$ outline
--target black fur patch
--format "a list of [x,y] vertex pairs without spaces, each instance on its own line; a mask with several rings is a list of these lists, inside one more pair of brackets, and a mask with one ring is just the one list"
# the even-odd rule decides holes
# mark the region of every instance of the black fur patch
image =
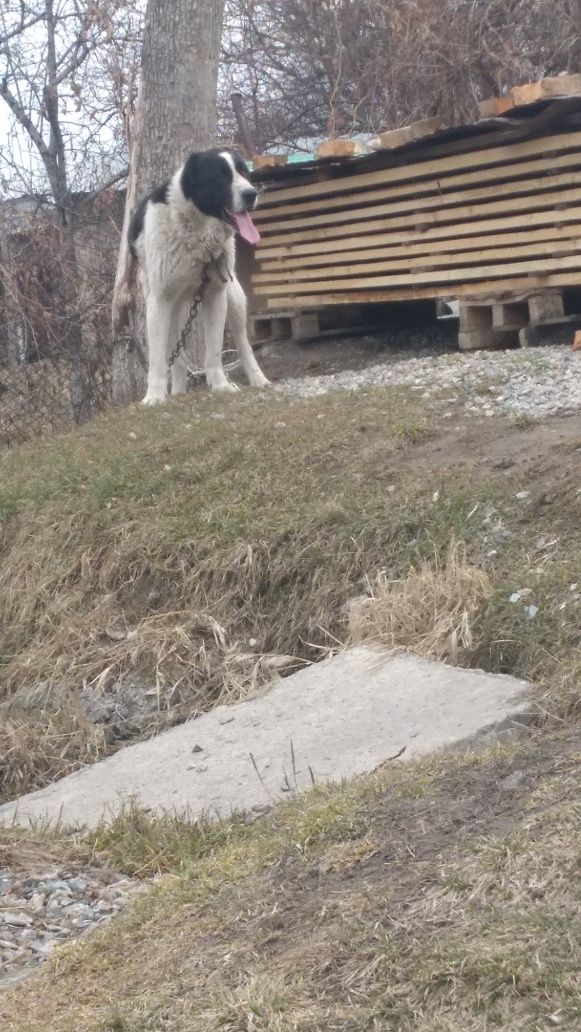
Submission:
[[[233,204],[232,190],[233,172],[227,161],[221,156],[226,148],[216,148],[205,152],[191,154],[186,161],[182,175],[181,184],[184,196],[191,200],[203,214],[223,220],[227,212],[232,210]],[[242,176],[249,176],[248,170],[239,154],[230,150],[236,169]]]
[[143,230],[145,218],[145,213],[149,202],[156,204],[167,204],[170,181],[167,180],[148,195],[142,200],[131,217],[128,233],[129,246],[132,254],[135,258],[135,244],[140,235]]
[[231,153],[234,160],[235,167],[237,172],[245,178],[250,179],[250,172],[248,167],[242,158],[240,154],[236,151],[232,151]]
[[182,175],[181,184],[184,195],[204,214],[222,220],[226,211],[232,208],[232,191],[233,173],[227,162],[221,157],[218,149],[205,152],[191,154],[186,161]]

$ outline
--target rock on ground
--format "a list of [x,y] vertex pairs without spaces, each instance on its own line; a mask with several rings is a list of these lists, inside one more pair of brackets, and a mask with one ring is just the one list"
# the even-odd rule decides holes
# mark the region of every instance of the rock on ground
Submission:
[[46,961],[58,945],[84,935],[114,917],[141,887],[142,883],[104,870],[59,868],[55,867],[40,873],[15,872],[7,868],[0,868],[0,990],[25,976],[33,967]]
[[391,356],[367,368],[288,380],[278,385],[276,390],[294,397],[315,397],[333,390],[353,390],[386,386],[407,386],[444,407],[459,402],[467,412],[488,416],[498,413],[512,413],[519,416],[542,417],[559,414],[570,414],[581,410],[581,353],[561,345],[529,350],[459,353],[407,355],[395,359]]
[[108,818],[130,797],[146,808],[187,813],[190,818],[262,808],[312,784],[338,780],[368,772],[401,753],[405,760],[463,742],[512,720],[523,720],[531,707],[527,701],[525,683],[509,677],[456,668],[406,655],[390,655],[364,647],[356,647],[281,681],[265,695],[230,707],[224,706],[146,742],[138,743],[95,765],[0,808],[0,822],[22,824],[42,818],[57,819],[65,826],[96,825],[104,816]]

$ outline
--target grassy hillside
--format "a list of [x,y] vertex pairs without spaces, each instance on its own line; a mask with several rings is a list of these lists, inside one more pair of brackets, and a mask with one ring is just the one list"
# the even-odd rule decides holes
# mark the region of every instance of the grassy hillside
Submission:
[[[164,870],[169,876],[106,930],[58,952],[45,971],[0,997],[0,1021],[5,1032],[231,1032],[493,1032],[547,1032],[554,1027],[573,1032],[581,1026],[581,922],[579,910],[579,793],[581,786],[578,732],[569,730],[471,756],[450,757],[382,771],[355,784],[330,791],[320,789],[253,823],[227,822],[215,829],[182,827],[177,821],[130,813],[112,829],[75,843],[55,837],[35,848],[85,861],[90,855],[132,872]],[[22,848],[22,836],[12,835],[13,848]]]
[[[484,572],[488,580],[454,660],[529,676],[554,695],[557,712],[577,702],[575,675],[579,664],[579,604],[576,590],[581,540],[579,427],[575,420],[553,421],[558,431],[498,420],[470,424],[462,412],[446,422],[411,391],[394,388],[301,401],[246,395],[232,400],[199,394],[159,411],[117,411],[77,432],[3,453],[0,460],[0,737],[4,797],[35,787],[115,748],[125,741],[221,701],[242,697],[290,660],[315,659],[348,635],[348,603],[355,597],[385,591],[395,606],[393,581],[404,581],[426,561],[433,565],[428,597],[450,573],[445,562],[452,542],[466,543],[465,563]],[[409,619],[391,621],[390,643],[419,647],[441,617],[428,603],[411,641]],[[523,592],[518,604],[508,602],[513,592]],[[465,600],[455,599],[461,617]]]
[[[129,410],[112,414],[74,434],[2,454],[0,461],[0,762],[6,796],[42,783],[173,720],[253,690],[283,663],[315,659],[350,635],[531,678],[541,709],[539,725],[518,742],[405,766],[390,764],[371,777],[330,790],[319,788],[258,820],[190,825],[130,809],[111,826],[84,837],[51,830],[0,830],[0,865],[101,864],[142,877],[166,876],[121,919],[89,939],[59,950],[43,971],[0,997],[0,1025],[9,1032],[462,1032],[577,1030],[581,1024],[579,907],[581,422],[575,417],[542,424],[498,419],[475,422],[460,410],[429,408],[413,392],[383,390],[300,402],[246,395],[233,400],[197,395],[157,412]],[[87,714],[109,704],[117,715],[96,724]]]

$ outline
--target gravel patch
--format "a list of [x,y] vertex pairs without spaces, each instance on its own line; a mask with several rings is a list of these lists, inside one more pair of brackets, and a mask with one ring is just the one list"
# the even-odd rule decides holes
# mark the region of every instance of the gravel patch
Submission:
[[350,390],[400,385],[408,386],[441,405],[460,404],[466,411],[491,416],[499,412],[538,417],[560,414],[572,414],[581,410],[581,353],[562,346],[554,346],[532,351],[517,351],[459,353],[417,356],[394,360],[385,360],[361,370],[288,380],[275,387],[279,392],[292,397],[316,397],[334,390]]
[[0,869],[0,990],[28,974],[31,969],[47,960],[59,944],[84,936],[116,915],[142,887],[143,883],[103,870],[75,870],[54,868],[39,874],[32,874]]

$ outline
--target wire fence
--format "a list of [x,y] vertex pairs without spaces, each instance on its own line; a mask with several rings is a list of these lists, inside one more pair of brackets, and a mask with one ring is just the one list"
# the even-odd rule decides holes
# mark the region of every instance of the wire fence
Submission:
[[113,403],[114,352],[110,327],[110,306],[119,236],[118,226],[122,208],[122,197],[116,195],[96,209],[94,204],[80,203],[78,210],[71,214],[72,226],[58,227],[53,212],[30,200],[3,205],[0,214],[0,446],[13,445],[29,438],[64,430],[88,420]]
[[[111,328],[111,307],[125,195],[116,191],[109,197],[100,195],[99,204],[81,197],[71,214],[72,224],[64,229],[58,225],[53,211],[32,198],[0,204],[0,447],[15,445],[32,438],[63,431],[85,422],[112,406],[138,401],[145,393],[147,370],[142,303],[138,304],[137,327],[113,342]],[[183,356],[188,367],[190,387],[205,386],[205,377],[199,356],[202,349],[199,320],[195,320],[187,337]],[[227,329],[224,348],[225,372],[234,373],[240,366]]]

